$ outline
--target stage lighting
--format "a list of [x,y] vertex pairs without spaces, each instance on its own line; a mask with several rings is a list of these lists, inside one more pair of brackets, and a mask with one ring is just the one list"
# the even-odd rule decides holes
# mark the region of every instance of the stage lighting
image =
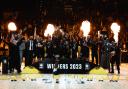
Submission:
[[1,57],[2,61],[2,74],[7,74],[8,72],[8,67],[7,58],[4,56]]
[[90,70],[90,64],[89,63],[85,63],[85,70]]
[[44,67],[43,63],[39,63],[39,69],[43,69]]
[[6,64],[7,64],[7,60],[3,60],[3,63]]

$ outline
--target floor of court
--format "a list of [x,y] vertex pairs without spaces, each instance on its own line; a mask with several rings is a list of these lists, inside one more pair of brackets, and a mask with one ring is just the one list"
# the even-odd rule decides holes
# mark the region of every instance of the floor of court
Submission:
[[61,74],[57,75],[49,74],[15,74],[10,74],[6,75],[0,74],[0,89],[127,89],[128,87],[128,64],[126,63],[122,63],[121,66],[121,72],[118,76],[115,66],[115,73],[113,74],[102,75],[94,74]]

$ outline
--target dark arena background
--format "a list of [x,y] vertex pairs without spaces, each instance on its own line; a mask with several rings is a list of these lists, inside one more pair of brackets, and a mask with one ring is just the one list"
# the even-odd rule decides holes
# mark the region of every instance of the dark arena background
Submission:
[[128,0],[0,0],[0,89],[87,89],[127,89],[128,87]]

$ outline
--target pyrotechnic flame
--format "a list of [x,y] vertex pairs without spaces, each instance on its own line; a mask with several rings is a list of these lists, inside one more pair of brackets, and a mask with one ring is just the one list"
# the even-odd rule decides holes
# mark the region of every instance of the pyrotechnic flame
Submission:
[[8,25],[8,30],[12,31],[16,31],[17,29],[16,24],[14,22],[10,22]]
[[114,34],[114,38],[115,42],[118,42],[118,34],[120,30],[120,26],[116,23],[112,23],[111,28]]
[[83,36],[86,37],[87,37],[90,31],[90,22],[88,21],[83,21],[80,29],[83,31]]
[[50,24],[48,24],[46,29],[44,33],[44,35],[45,37],[50,36],[52,37],[53,33],[54,33],[55,29],[54,25]]

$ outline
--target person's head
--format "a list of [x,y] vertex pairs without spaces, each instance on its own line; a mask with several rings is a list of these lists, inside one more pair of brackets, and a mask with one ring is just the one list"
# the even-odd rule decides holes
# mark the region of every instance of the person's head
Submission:
[[22,34],[22,29],[20,29],[18,33],[21,34]]
[[30,40],[33,40],[33,36],[30,36]]
[[57,47],[55,43],[53,46],[55,49]]
[[40,38],[38,34],[36,37],[36,40],[39,40]]
[[103,36],[100,36],[101,41],[103,38]]
[[73,42],[76,42],[76,39],[73,39]]
[[16,34],[14,34],[14,38],[17,39],[18,39],[18,35]]
[[115,43],[115,46],[118,47],[119,46],[118,43]]

